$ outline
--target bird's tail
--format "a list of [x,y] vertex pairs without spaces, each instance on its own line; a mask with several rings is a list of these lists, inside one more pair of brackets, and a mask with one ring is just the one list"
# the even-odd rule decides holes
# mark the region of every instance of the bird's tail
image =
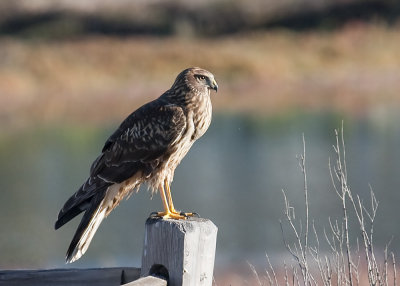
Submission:
[[66,259],[67,263],[71,263],[75,261],[81,257],[87,250],[94,235],[102,221],[105,218],[107,209],[103,205],[104,196],[97,196],[92,198],[97,201],[92,202],[90,207],[86,211],[83,217],[73,238],[67,252]]
[[57,229],[85,209],[85,212],[68,249],[66,257],[67,263],[72,263],[81,257],[87,250],[94,235],[104,218],[108,216],[111,211],[121,202],[124,197],[128,197],[134,190],[138,190],[140,183],[141,173],[139,172],[130,178],[120,183],[111,184],[103,181],[94,185],[95,187],[96,194],[87,199],[84,187],[80,192],[80,197],[78,194],[78,203],[76,203],[77,199],[76,194],[71,198],[72,202],[67,201],[67,206],[66,211],[62,210],[56,225]]

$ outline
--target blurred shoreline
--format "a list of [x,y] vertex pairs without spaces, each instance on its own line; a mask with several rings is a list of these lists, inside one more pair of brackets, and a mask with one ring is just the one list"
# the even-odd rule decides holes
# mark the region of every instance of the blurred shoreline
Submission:
[[287,112],[319,112],[327,110],[352,116],[358,116],[372,111],[398,107],[400,103],[400,53],[400,34],[397,29],[385,26],[360,23],[351,23],[343,28],[332,32],[313,31],[307,32],[296,32],[285,30],[276,30],[210,38],[155,37],[143,36],[124,38],[115,38],[94,36],[79,39],[56,41],[30,41],[7,37],[0,38],[0,126],[4,129],[21,128],[53,122],[78,124],[82,122],[97,124],[113,121],[119,121],[142,104],[157,97],[170,87],[177,74],[183,69],[190,66],[200,66],[213,71],[221,87],[219,93],[212,97],[216,112],[237,112],[272,116]]

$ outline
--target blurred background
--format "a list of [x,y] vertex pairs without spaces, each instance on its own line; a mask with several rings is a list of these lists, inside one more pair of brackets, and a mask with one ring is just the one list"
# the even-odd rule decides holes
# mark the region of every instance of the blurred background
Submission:
[[[72,265],[64,265],[64,255],[80,219],[76,219],[56,232],[53,228],[59,209],[87,177],[91,163],[100,151],[105,140],[129,113],[169,88],[180,71],[191,66],[200,66],[214,73],[220,88],[213,96],[214,115],[210,130],[195,145],[177,169],[172,189],[175,205],[185,211],[195,211],[214,222],[219,227],[215,276],[220,285],[240,285],[252,275],[248,261],[262,271],[267,265],[266,252],[278,266],[291,259],[284,248],[279,220],[284,218],[283,188],[294,206],[298,217],[304,216],[304,200],[302,176],[295,156],[302,152],[302,134],[305,134],[310,200],[310,213],[320,234],[329,225],[328,218],[340,218],[342,209],[330,182],[328,159],[333,156],[334,130],[344,123],[349,181],[353,191],[368,201],[371,185],[380,204],[375,225],[375,247],[381,250],[393,236],[390,247],[398,254],[400,250],[400,226],[397,221],[400,198],[400,112],[400,2],[393,0],[264,0],[170,1],[148,0],[131,1],[37,0],[1,0],[0,8],[0,269],[83,267],[140,266],[141,253],[145,220],[152,211],[162,209],[158,195],[151,199],[145,188],[122,204],[102,224],[85,256]],[[352,221],[354,246],[360,229]]]

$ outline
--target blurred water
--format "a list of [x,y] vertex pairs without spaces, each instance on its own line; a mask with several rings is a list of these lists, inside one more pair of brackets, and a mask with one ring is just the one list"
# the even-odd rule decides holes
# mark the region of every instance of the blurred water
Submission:
[[[216,115],[210,128],[204,137],[197,142],[176,171],[172,189],[175,205],[179,209],[198,212],[201,216],[211,219],[219,227],[216,266],[231,262],[256,261],[263,258],[266,252],[276,254],[284,252],[279,220],[283,218],[283,198],[281,190],[285,189],[300,218],[304,211],[304,201],[302,177],[296,157],[302,150],[302,133],[305,133],[310,200],[310,215],[315,221],[318,231],[328,224],[328,217],[339,218],[342,210],[331,186],[327,159],[333,156],[334,129],[340,127],[342,117],[331,114],[290,114],[273,118],[233,115]],[[53,126],[0,135],[0,268],[42,268],[65,267],[64,255],[78,223],[77,219],[55,232],[53,226],[59,209],[86,178],[91,163],[101,149],[104,141],[116,126],[102,129],[86,126]],[[396,113],[383,115],[378,113],[356,118],[345,118],[345,136],[347,148],[347,164],[351,189],[367,201],[370,183],[380,204],[375,226],[375,241],[377,248],[382,247],[394,236],[391,247],[399,251],[400,226],[397,222],[400,179],[400,134],[399,117]],[[101,225],[86,255],[71,266],[76,267],[118,266],[140,266],[140,261],[145,220],[150,212],[162,209],[158,194],[151,200],[144,187],[139,193],[120,205]],[[359,231],[355,225],[351,233],[356,236]]]

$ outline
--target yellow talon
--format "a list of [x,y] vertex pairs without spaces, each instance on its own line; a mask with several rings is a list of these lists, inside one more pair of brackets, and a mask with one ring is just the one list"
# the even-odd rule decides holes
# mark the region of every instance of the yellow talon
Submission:
[[164,182],[166,190],[164,190],[164,186],[160,186],[160,189],[159,189],[164,209],[164,211],[155,213],[156,216],[165,219],[171,218],[172,219],[186,219],[191,216],[199,216],[195,213],[185,213],[176,211],[173,204],[171,193],[168,182],[166,179]]
[[163,219],[186,219],[187,217],[183,215],[178,213],[166,212],[159,212],[158,211],[157,216],[162,218]]

